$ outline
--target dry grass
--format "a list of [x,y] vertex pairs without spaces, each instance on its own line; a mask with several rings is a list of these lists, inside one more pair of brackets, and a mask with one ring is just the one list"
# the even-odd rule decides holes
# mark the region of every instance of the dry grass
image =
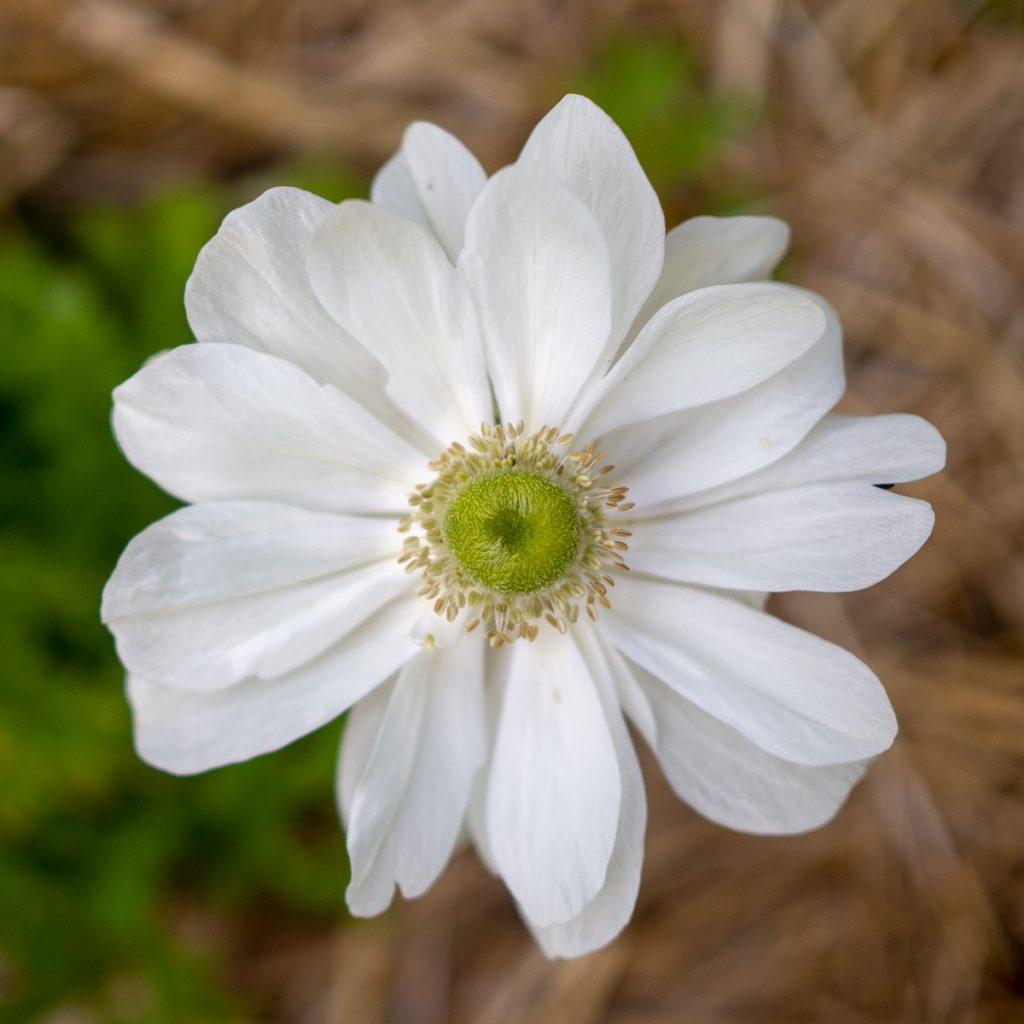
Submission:
[[164,179],[220,174],[285,153],[314,150],[371,166],[389,151],[409,118],[430,116],[462,135],[492,166],[507,158],[549,99],[553,83],[613,30],[685,31],[706,57],[710,82],[765,109],[763,128],[734,145],[709,173],[761,183],[766,208],[791,221],[797,245],[789,276],[829,296],[849,331],[850,412],[915,411],[937,423],[951,444],[948,472],[911,488],[938,509],[938,529],[925,551],[892,579],[862,595],[777,599],[776,610],[850,647],[871,663],[889,685],[903,728],[895,750],[880,760],[834,825],[811,836],[788,839],[739,837],[706,823],[677,803],[648,762],[652,805],[644,883],[635,922],[611,948],[577,963],[547,964],[532,947],[500,886],[464,855],[429,896],[378,921],[324,933],[280,919],[227,934],[236,982],[275,1021],[536,1024],[862,1021],[1003,1024],[1024,1019],[1024,471],[1024,33],[964,0],[724,0],[720,3],[653,0],[406,2],[241,0],[209,3],[48,0],[3,10],[0,197],[130,195]]

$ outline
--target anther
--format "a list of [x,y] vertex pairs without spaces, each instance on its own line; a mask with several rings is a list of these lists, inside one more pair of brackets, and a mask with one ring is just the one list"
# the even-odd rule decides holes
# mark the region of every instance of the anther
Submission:
[[[399,518],[398,530],[405,533],[417,526],[419,535],[405,538],[399,561],[407,572],[422,571],[425,579],[418,593],[432,604],[436,612],[451,621],[467,606],[475,611],[466,631],[484,627],[484,636],[495,649],[519,639],[535,639],[540,618],[563,634],[580,619],[580,609],[585,607],[589,618],[597,619],[597,607],[610,607],[606,592],[615,584],[610,571],[629,571],[619,553],[629,548],[620,538],[632,536],[631,531],[606,524],[606,510],[634,508],[633,502],[625,503],[626,486],[600,487],[595,482],[615,470],[612,465],[598,467],[606,451],[596,451],[593,442],[569,452],[574,436],[547,424],[527,437],[525,421],[481,424],[479,433],[467,438],[465,445],[455,440],[429,466],[435,478],[418,486],[409,498],[413,511]],[[494,557],[483,549],[473,574],[469,572],[449,534],[450,511],[457,499],[485,475],[507,481],[493,485],[494,514],[506,516],[496,535],[513,546],[522,535],[520,522],[539,515],[538,494],[566,494],[571,500],[571,520],[577,523],[578,548],[568,562],[552,570],[551,583],[532,577],[523,589],[495,589],[481,581],[480,566],[490,566]],[[545,551],[531,553],[534,567],[547,565]],[[469,512],[482,524],[480,502],[470,502]],[[537,483],[514,482],[505,473],[516,473]],[[492,485],[480,485],[484,496]]]

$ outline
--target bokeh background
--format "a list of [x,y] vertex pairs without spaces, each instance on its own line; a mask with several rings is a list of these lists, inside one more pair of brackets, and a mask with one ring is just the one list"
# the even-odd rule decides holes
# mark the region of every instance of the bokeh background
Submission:
[[[160,0],[3,0],[0,4],[0,609],[0,1021],[54,1024],[203,1024],[209,1022],[488,1024],[897,1022],[1011,1024],[1024,1018],[1024,3],[974,0]],[[888,683],[903,731],[831,827],[803,838],[767,839],[736,835],[704,822],[673,798],[647,759],[651,811],[642,894],[633,925],[608,949],[577,962],[547,963],[533,947],[501,886],[463,853],[429,896],[368,923],[347,918],[343,901],[347,864],[331,796],[338,723],[276,755],[192,779],[167,778],[136,761],[113,646],[96,619],[100,588],[125,541],[173,503],[122,461],[108,432],[109,390],[155,351],[190,340],[180,296],[196,253],[226,212],[273,184],[303,185],[336,200],[359,195],[410,119],[428,117],[463,137],[492,171],[514,157],[533,122],[569,88],[602,103],[632,139],[673,223],[697,213],[774,212],[794,225],[794,247],[781,276],[824,292],[840,310],[848,332],[849,412],[920,412],[949,439],[949,471],[905,490],[934,502],[939,520],[932,542],[908,566],[865,594],[775,598],[774,611],[856,650]]]

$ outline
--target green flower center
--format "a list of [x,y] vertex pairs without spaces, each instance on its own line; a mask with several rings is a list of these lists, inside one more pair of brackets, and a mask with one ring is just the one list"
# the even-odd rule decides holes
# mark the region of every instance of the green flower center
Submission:
[[575,561],[580,546],[580,517],[573,498],[558,484],[538,474],[514,470],[497,470],[473,478],[453,497],[444,514],[442,535],[459,564],[478,582],[500,594],[527,594],[547,588],[560,579]]
[[535,640],[541,621],[566,634],[582,613],[596,623],[601,608],[610,609],[609,591],[616,583],[611,573],[630,571],[623,558],[632,531],[609,523],[610,512],[626,513],[635,506],[626,500],[628,486],[604,482],[616,467],[602,464],[605,453],[591,443],[572,449],[573,435],[546,425],[529,434],[522,422],[503,424],[482,423],[479,433],[467,436],[466,443],[453,442],[427,465],[435,475],[430,481],[418,484],[408,498],[412,511],[401,517],[396,526],[406,536],[398,562],[409,573],[423,573],[418,595],[432,602],[433,611],[451,623],[464,615],[466,633],[482,626],[487,642],[496,650],[518,639]]

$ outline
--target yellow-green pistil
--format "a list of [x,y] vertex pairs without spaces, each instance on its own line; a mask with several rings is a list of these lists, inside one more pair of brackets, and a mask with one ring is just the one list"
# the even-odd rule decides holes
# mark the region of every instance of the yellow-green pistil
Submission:
[[407,571],[423,573],[419,595],[432,602],[434,612],[452,622],[464,613],[466,632],[482,626],[490,646],[500,648],[516,639],[535,640],[541,620],[565,634],[582,612],[596,622],[599,608],[610,608],[608,594],[615,582],[611,573],[629,571],[623,557],[631,531],[609,524],[609,513],[631,510],[624,485],[603,483],[615,466],[603,465],[604,451],[595,451],[592,443],[572,449],[573,436],[548,425],[528,434],[522,421],[515,424],[481,424],[480,433],[469,436],[464,444],[455,441],[427,466],[435,475],[408,495],[412,511],[401,518],[397,529],[407,535],[399,561]]
[[502,594],[528,594],[546,588],[561,578],[577,557],[580,539],[580,521],[575,502],[562,486],[536,473],[497,470],[472,479],[457,493],[444,514],[443,536],[451,551],[467,573],[489,589]]

